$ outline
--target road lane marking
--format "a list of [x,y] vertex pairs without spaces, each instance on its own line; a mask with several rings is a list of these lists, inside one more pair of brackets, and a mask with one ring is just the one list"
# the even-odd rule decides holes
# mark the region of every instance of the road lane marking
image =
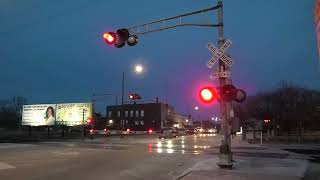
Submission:
[[0,162],[0,170],[11,169],[15,169],[16,167],[6,163],[2,162]]

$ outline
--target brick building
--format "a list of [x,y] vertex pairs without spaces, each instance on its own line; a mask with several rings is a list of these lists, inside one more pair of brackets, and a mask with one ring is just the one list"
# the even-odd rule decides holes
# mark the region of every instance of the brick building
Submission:
[[175,113],[173,107],[165,103],[157,102],[150,103],[139,103],[127,104],[121,105],[107,106],[107,122],[110,129],[117,129],[128,128],[134,131],[146,131],[150,129],[155,131],[159,131],[163,127],[173,126],[174,122],[174,117]]

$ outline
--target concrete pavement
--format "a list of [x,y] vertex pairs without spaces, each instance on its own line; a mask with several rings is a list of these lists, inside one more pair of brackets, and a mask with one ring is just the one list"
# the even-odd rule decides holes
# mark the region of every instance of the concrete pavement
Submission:
[[[301,179],[304,175],[309,164],[305,156],[282,150],[276,147],[254,145],[239,141],[239,138],[233,139],[233,149],[235,164],[234,170],[225,170],[217,168],[218,153],[221,137],[217,135],[213,136],[194,135],[172,139],[160,140],[156,136],[144,135],[142,136],[132,136],[127,139],[118,137],[97,138],[93,140],[88,139],[82,140],[55,141],[27,144],[0,144],[0,179],[51,179],[118,179],[122,180],[127,179],[226,179],[281,179]],[[315,177],[314,172],[311,177]]]

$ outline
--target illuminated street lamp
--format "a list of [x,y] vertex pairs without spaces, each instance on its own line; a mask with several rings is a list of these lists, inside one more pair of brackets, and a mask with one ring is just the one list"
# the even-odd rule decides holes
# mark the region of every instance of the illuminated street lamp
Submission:
[[113,120],[111,118],[109,121],[109,124],[113,124]]
[[199,107],[197,106],[193,109],[198,110],[199,110]]
[[135,65],[134,69],[135,73],[139,74],[143,73],[144,69],[144,67],[140,64],[136,65]]

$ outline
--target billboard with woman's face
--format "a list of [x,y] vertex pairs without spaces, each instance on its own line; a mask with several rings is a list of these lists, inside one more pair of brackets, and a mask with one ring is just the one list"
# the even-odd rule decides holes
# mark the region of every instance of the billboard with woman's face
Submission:
[[55,116],[56,108],[56,104],[38,104],[36,105],[25,105],[23,106],[22,119],[22,125],[33,126],[48,126],[55,125],[55,120],[56,120]]

